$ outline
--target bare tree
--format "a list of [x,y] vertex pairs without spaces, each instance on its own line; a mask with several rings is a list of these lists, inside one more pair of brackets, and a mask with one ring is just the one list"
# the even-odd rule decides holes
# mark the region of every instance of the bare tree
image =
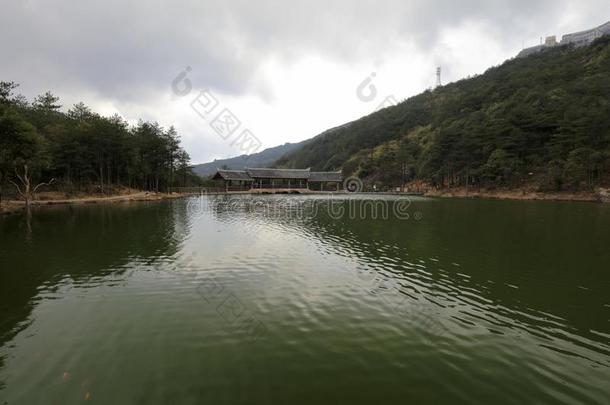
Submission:
[[43,186],[48,186],[54,183],[55,179],[54,178],[47,182],[42,182],[32,187],[32,175],[27,164],[23,164],[23,171],[21,175],[15,167],[15,175],[21,184],[21,186],[16,182],[10,179],[9,180],[16,188],[19,194],[24,200],[27,207],[29,207],[31,202],[35,197],[35,195],[39,188]]

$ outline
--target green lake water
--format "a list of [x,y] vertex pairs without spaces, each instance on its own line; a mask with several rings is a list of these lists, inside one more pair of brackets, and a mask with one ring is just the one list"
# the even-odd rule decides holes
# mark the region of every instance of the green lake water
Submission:
[[203,197],[157,203],[118,204],[46,208],[0,219],[0,404],[407,404],[610,404],[610,206],[585,203],[527,202],[380,197],[324,197],[277,196],[259,197]]

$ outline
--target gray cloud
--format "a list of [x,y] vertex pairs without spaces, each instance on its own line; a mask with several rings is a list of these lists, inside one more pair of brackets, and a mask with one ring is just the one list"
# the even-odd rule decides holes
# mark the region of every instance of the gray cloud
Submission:
[[[289,59],[305,52],[316,52],[327,58],[350,60],[375,57],[377,53],[391,49],[396,42],[413,42],[424,52],[433,47],[441,30],[470,21],[485,21],[495,27],[499,40],[537,38],[558,22],[561,15],[579,3],[564,1],[435,1],[337,1],[333,2],[291,1],[133,1],[127,2],[118,0],[73,2],[57,0],[29,0],[4,4],[0,22],[0,44],[5,55],[0,74],[25,82],[40,79],[41,84],[90,86],[105,96],[137,100],[139,92],[165,88],[172,75],[188,64],[194,67],[194,79],[224,93],[239,94],[248,91],[260,62],[271,55]],[[598,1],[576,6],[592,17],[600,14],[594,10],[605,9],[610,12],[607,2]]]
[[565,0],[490,0],[434,1],[418,0],[302,1],[195,0],[177,1],[143,0],[68,1],[64,0],[24,0],[4,2],[0,16],[0,48],[3,56],[0,65],[0,80],[13,80],[23,84],[23,90],[29,98],[48,89],[78,99],[81,94],[88,94],[117,103],[144,104],[151,98],[169,91],[169,82],[186,66],[194,67],[190,78],[200,86],[206,86],[222,94],[235,95],[254,94],[262,98],[271,98],[273,92],[267,78],[259,77],[259,67],[271,58],[290,64],[304,54],[317,55],[325,59],[347,64],[355,62],[391,58],[401,44],[413,45],[422,55],[433,51],[443,30],[454,29],[471,24],[486,24],[499,47],[516,52],[524,41],[526,45],[536,43],[538,38],[546,34],[561,34],[563,29],[583,29],[610,19],[610,3],[606,0],[579,1]]

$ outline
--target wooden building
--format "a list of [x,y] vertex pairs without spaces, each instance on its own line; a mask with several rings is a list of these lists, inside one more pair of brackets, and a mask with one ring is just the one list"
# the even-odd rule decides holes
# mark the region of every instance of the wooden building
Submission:
[[261,168],[247,168],[243,171],[233,170],[218,170],[212,179],[223,183],[226,191],[270,190],[278,190],[305,191],[309,190],[320,191],[340,191],[343,180],[342,172],[311,172],[310,169],[283,169]]

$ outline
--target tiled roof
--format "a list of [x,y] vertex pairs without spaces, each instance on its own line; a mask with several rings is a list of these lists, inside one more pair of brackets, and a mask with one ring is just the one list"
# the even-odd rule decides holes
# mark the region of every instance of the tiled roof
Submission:
[[281,169],[259,168],[247,168],[244,170],[225,170],[219,169],[212,179],[216,180],[247,181],[253,181],[258,178],[267,179],[299,179],[308,180],[314,182],[321,182],[325,181],[334,182],[340,182],[344,180],[341,172],[310,172],[310,169]]
[[219,179],[237,181],[253,181],[246,171],[228,170],[218,170],[213,179]]
[[343,180],[342,171],[336,172],[310,172],[310,176],[309,181],[312,182],[342,182]]
[[309,179],[310,175],[310,169],[280,169],[258,168],[246,168],[246,172],[248,173],[250,177],[255,178],[280,179]]

